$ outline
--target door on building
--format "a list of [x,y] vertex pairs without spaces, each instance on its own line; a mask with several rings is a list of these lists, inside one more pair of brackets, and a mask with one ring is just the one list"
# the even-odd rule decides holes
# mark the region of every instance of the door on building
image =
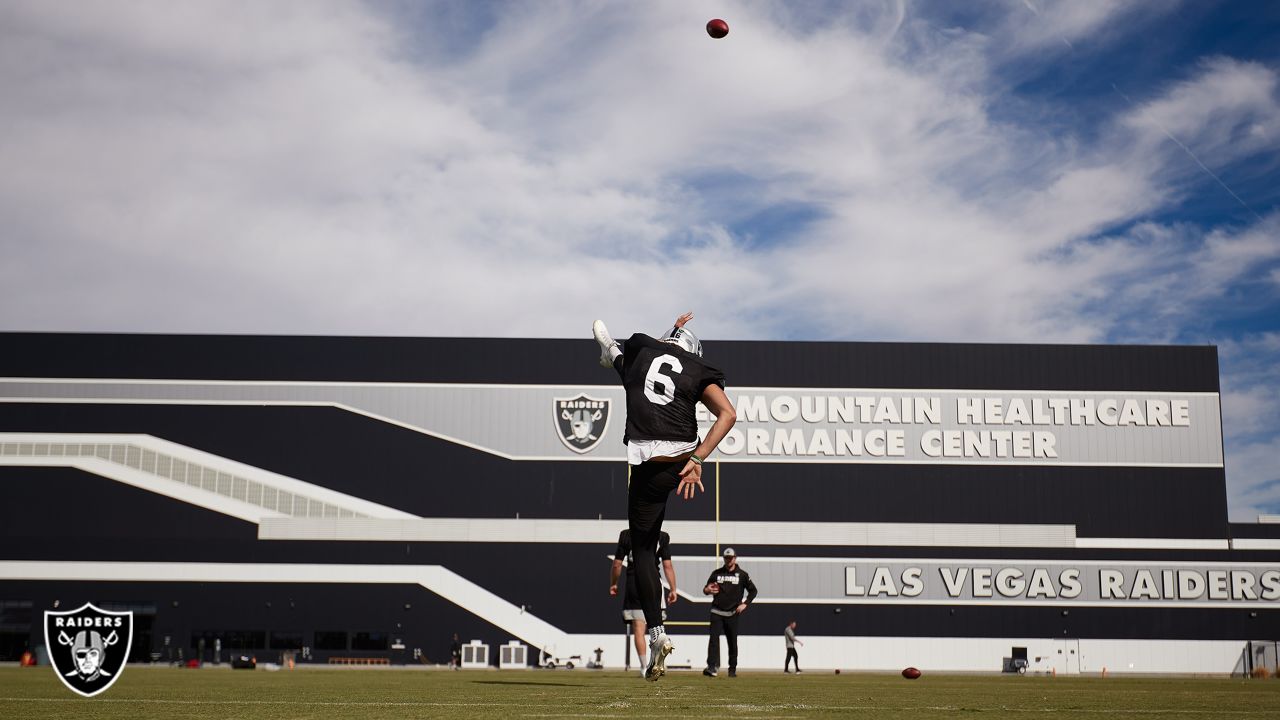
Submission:
[[1080,644],[1079,639],[1061,639],[1056,642],[1056,650],[1055,667],[1058,674],[1073,675],[1078,675],[1081,671]]

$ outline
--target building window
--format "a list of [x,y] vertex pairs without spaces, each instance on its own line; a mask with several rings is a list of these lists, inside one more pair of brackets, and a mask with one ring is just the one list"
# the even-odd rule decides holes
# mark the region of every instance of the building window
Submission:
[[228,631],[224,633],[223,644],[224,649],[245,650],[254,650],[266,648],[266,631],[241,631]]
[[277,650],[300,650],[303,646],[303,633],[299,632],[276,632],[271,632],[270,649]]
[[352,638],[351,647],[352,650],[368,650],[383,651],[387,650],[389,645],[388,638],[388,634],[384,632],[355,632]]
[[348,637],[346,631],[317,631],[315,634],[314,648],[318,650],[348,650]]

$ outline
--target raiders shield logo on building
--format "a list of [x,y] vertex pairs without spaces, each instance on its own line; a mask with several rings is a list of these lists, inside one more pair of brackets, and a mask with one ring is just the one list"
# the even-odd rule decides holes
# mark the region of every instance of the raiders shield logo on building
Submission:
[[569,449],[577,453],[586,453],[595,448],[607,430],[610,413],[611,400],[591,398],[583,393],[574,398],[554,398],[556,428],[560,439]]
[[130,652],[133,630],[133,611],[115,612],[102,610],[89,603],[77,609],[65,612],[45,611],[45,642],[52,666],[64,684],[73,691],[86,697],[91,697],[105,691],[120,677]]

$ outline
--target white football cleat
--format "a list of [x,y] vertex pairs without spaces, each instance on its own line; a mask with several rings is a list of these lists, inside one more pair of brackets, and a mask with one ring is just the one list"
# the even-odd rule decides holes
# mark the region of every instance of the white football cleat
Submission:
[[664,632],[650,646],[650,653],[651,661],[645,673],[645,678],[650,681],[656,681],[665,674],[665,660],[675,648]]
[[601,348],[601,353],[600,364],[604,367],[609,368],[613,368],[613,360],[619,352],[617,349],[618,344],[610,335],[605,325],[602,320],[595,320],[593,324],[593,334],[597,342]]

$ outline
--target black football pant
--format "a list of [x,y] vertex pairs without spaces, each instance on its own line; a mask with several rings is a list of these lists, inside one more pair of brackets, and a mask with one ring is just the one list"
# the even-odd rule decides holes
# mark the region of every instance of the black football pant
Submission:
[[722,633],[725,637],[728,649],[728,667],[732,670],[736,669],[738,654],[738,625],[740,616],[736,614],[726,617],[711,612],[710,617],[710,634],[707,664],[711,669],[718,669],[720,665],[720,637]]
[[632,467],[628,495],[628,517],[638,597],[645,615],[646,625],[651,628],[662,625],[661,596],[662,591],[656,555],[668,497],[671,491],[677,487],[684,462],[649,461]]
[[793,647],[787,648],[787,653],[786,660],[784,664],[784,673],[788,670],[793,659],[795,662],[796,670],[800,672],[797,650]]

